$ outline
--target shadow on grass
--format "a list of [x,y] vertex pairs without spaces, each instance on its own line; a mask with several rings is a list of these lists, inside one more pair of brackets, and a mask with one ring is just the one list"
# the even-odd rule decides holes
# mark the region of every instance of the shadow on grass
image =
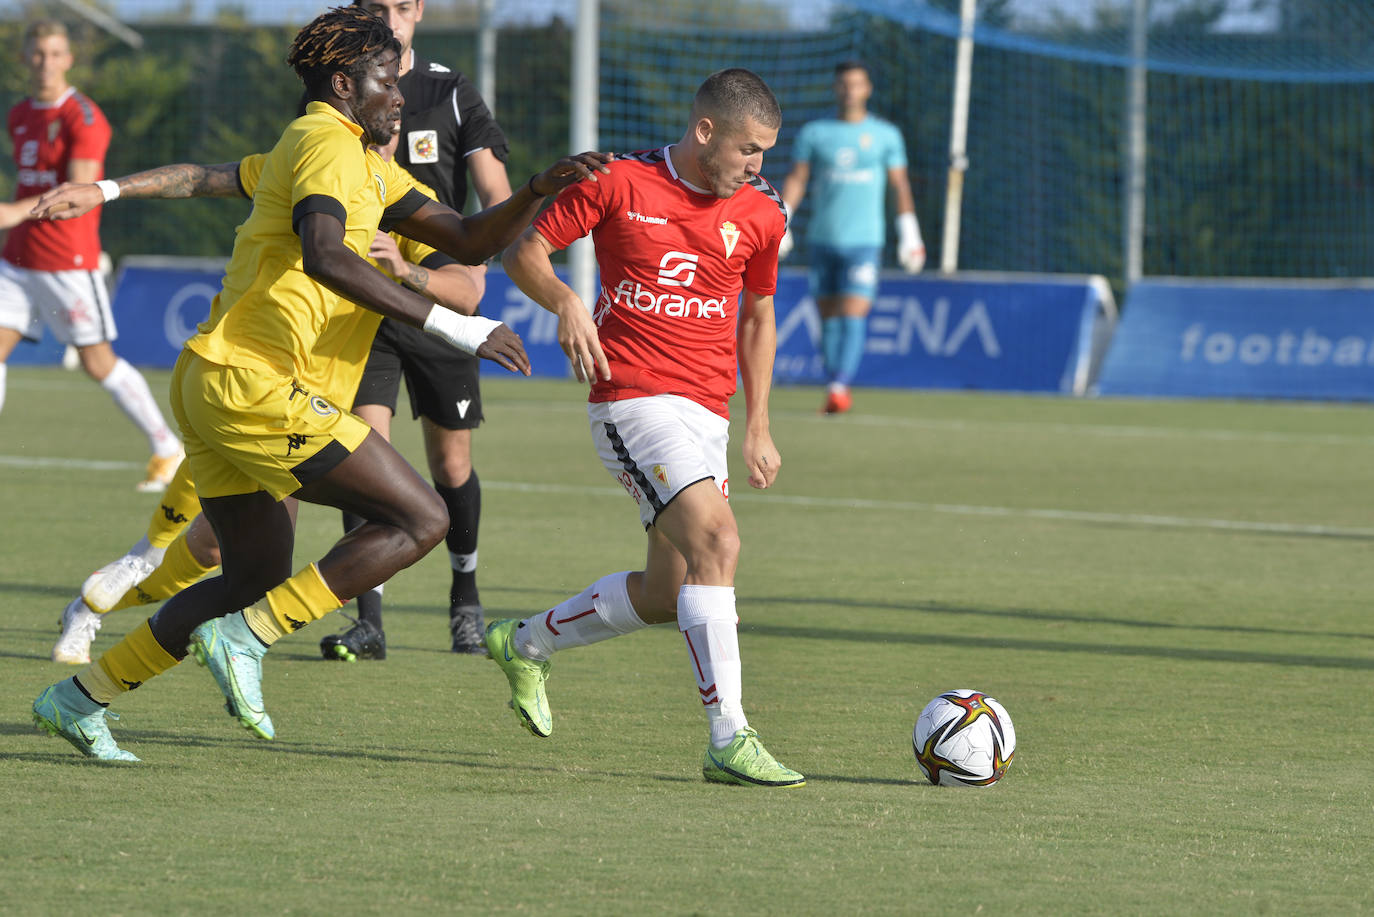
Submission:
[[834,628],[756,624],[741,624],[741,632],[775,637],[931,646],[1088,654],[1107,656],[1142,657],[1208,662],[1243,663],[1358,670],[1374,670],[1374,657],[1368,658],[1274,653],[1179,647],[1074,642],[924,633],[898,633]]
[[1239,625],[1214,625],[1202,623],[1176,623],[1117,617],[1095,616],[1078,613],[1028,608],[989,608],[933,602],[886,603],[839,598],[817,597],[752,596],[740,599],[742,605],[835,606],[843,608],[870,609],[1034,621],[1120,626],[1163,631],[1174,630],[1265,635],[1303,636],[1374,640],[1374,633],[1355,633],[1286,628],[1258,627]]

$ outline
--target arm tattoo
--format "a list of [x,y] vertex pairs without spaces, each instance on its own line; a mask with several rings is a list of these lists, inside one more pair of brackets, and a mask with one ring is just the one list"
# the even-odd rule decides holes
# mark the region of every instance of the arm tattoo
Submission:
[[429,274],[428,270],[418,265],[411,264],[408,265],[410,269],[407,275],[403,280],[404,284],[419,293],[425,293],[429,278]]
[[174,198],[239,196],[238,171],[239,163],[233,162],[207,166],[191,164],[168,165],[128,176],[119,180],[121,196],[136,198]]

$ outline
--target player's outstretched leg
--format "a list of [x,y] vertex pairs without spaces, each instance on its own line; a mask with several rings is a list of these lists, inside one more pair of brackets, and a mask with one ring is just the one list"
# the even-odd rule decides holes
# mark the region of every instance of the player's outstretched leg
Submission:
[[105,613],[113,609],[130,589],[146,580],[155,571],[156,566],[141,555],[131,552],[97,569],[87,578],[81,588],[81,595],[88,607],[99,613]]
[[90,647],[101,624],[101,617],[90,610],[81,596],[77,596],[64,609],[61,619],[62,633],[52,649],[52,659],[56,662],[74,665],[82,665],[90,662]]
[[732,741],[723,749],[716,749],[709,745],[703,762],[703,775],[706,781],[747,786],[792,787],[805,785],[805,776],[779,763],[763,746],[756,731],[747,727],[737,731]]
[[193,631],[188,649],[200,664],[208,668],[226,699],[225,709],[246,728],[265,739],[272,739],[275,734],[272,722],[265,710],[261,688],[261,659],[268,648],[253,633],[244,620],[242,612],[204,622]]
[[549,661],[537,662],[531,661],[520,655],[513,645],[512,636],[521,622],[517,619],[505,619],[490,624],[486,630],[485,641],[488,655],[504,672],[510,685],[512,698],[510,704],[522,725],[537,737],[547,737],[551,734],[552,720],[545,691],[550,665]]
[[45,689],[33,703],[33,719],[37,728],[54,736],[65,739],[84,755],[106,761],[136,762],[141,760],[131,753],[119,748],[110,734],[106,722],[107,711],[105,707],[91,699],[78,687],[74,679],[68,678]]

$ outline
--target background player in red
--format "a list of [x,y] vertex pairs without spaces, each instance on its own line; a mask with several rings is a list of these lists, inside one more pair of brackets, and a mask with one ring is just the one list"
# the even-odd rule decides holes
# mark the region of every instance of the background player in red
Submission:
[[[536,736],[549,736],[553,724],[544,691],[551,653],[675,620],[683,635],[711,732],[702,772],[709,781],[764,786],[797,786],[806,778],[774,760],[745,719],[733,581],[739,553],[739,533],[727,496],[728,403],[741,371],[746,412],[743,454],[750,486],[766,489],[776,477],[781,461],[769,431],[768,402],[776,343],[773,301],[785,214],[779,194],[759,175],[764,153],[775,144],[782,117],[776,98],[757,74],[729,68],[711,75],[698,89],[684,138],[662,149],[619,158],[600,181],[567,188],[502,257],[508,273],[526,294],[559,317],[559,339],[579,379],[591,383],[588,413],[595,446],[604,465],[636,500],[649,543],[644,570],[607,574],[578,595],[536,616],[493,623],[487,630],[487,650],[507,676],[519,720]],[[549,255],[591,232],[602,286],[593,313],[555,276]]]
[[[162,491],[184,455],[181,443],[168,426],[142,375],[110,347],[116,333],[107,289],[99,270],[99,212],[65,222],[24,222],[10,230],[0,261],[0,407],[5,397],[5,362],[22,337],[38,338],[45,323],[59,342],[76,346],[84,371],[104,388],[147,437],[153,454],[140,490]],[[93,182],[103,178],[103,163],[111,138],[111,128],[97,105],[68,84],[67,75],[73,64],[67,29],[58,21],[37,21],[26,30],[23,57],[30,74],[31,95],[9,111],[8,126],[17,167],[16,199],[33,198],[65,181]]]

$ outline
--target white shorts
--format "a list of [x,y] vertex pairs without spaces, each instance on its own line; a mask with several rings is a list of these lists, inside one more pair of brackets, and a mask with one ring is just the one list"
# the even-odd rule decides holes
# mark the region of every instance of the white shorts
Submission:
[[589,404],[588,413],[594,445],[605,467],[637,502],[640,518],[647,529],[681,490],[704,479],[711,479],[728,500],[728,470],[727,466],[728,420],[688,399],[673,395],[661,395]]
[[42,325],[46,324],[58,342],[82,347],[115,340],[117,334],[106,286],[100,272],[83,270],[39,271],[22,268],[0,260],[0,328],[12,329],[33,340],[40,339]]

